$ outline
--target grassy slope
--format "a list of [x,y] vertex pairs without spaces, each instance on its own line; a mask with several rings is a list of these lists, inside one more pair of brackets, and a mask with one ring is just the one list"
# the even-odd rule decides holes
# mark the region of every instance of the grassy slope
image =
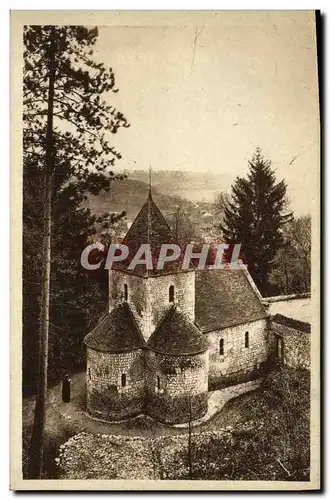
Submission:
[[[146,416],[121,423],[113,424],[104,423],[88,418],[84,413],[85,383],[85,372],[72,376],[71,393],[71,403],[61,403],[61,384],[54,386],[48,393],[46,409],[45,457],[46,478],[57,478],[57,472],[54,461],[58,454],[59,447],[71,437],[83,431],[96,434],[123,435],[133,437],[175,436],[187,433],[187,429],[179,429],[158,424]],[[254,392],[242,395],[230,401],[209,421],[196,428],[197,433],[203,430],[214,430],[229,425],[233,425],[244,418],[244,409]],[[23,405],[23,469],[26,470],[27,454],[33,421],[34,397],[24,398]]]

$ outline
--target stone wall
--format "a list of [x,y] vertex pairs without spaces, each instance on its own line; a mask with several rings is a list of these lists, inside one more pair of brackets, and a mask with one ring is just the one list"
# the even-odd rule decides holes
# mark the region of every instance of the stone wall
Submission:
[[168,356],[148,351],[146,353],[146,412],[154,418],[163,422],[170,423],[185,422],[189,420],[191,411],[191,418],[195,419],[204,415],[207,410],[208,386],[208,352],[200,354],[188,356]]
[[311,347],[311,339],[310,333],[300,331],[289,326],[272,321],[271,328],[277,339],[276,346],[277,350],[275,354],[279,360],[283,362],[287,366],[295,368],[300,367],[310,369],[310,359],[311,355],[310,351]]
[[[87,409],[91,415],[111,420],[120,420],[141,413],[143,408],[145,371],[144,366],[144,353],[141,349],[135,351],[124,353],[115,353],[101,352],[88,348],[87,351],[87,369],[86,374],[87,396]],[[125,375],[125,386],[122,386],[122,375]]]
[[[252,374],[260,369],[260,365],[266,361],[268,357],[270,349],[267,318],[257,321],[236,326],[217,331],[211,332],[207,334],[210,345],[209,356],[209,381],[211,388],[220,387],[237,380],[244,379],[244,376]],[[220,340],[223,339],[223,354],[220,354]],[[245,335],[248,331],[248,347],[245,347]]]
[[306,322],[311,322],[311,299],[309,294],[299,294],[301,295],[280,296],[264,298],[262,303],[267,307],[267,312],[271,315],[281,314],[287,317],[295,318],[299,318],[299,320]]
[[110,310],[115,307],[124,300],[124,285],[127,284],[128,295],[127,302],[128,302],[145,339],[147,341],[171,305],[169,302],[169,289],[171,285],[174,286],[174,303],[178,305],[183,312],[188,316],[191,321],[194,321],[195,305],[195,273],[190,271],[178,273],[171,275],[164,275],[146,278],[127,273],[120,271],[110,270],[109,275],[109,300]]

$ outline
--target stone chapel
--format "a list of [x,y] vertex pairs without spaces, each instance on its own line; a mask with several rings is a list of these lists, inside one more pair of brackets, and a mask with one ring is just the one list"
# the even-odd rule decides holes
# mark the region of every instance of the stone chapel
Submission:
[[270,350],[268,314],[262,303],[262,298],[246,268],[197,270],[194,266],[186,270],[181,270],[180,261],[168,262],[162,271],[155,268],[148,270],[143,264],[131,271],[127,270],[128,263],[142,243],[150,243],[153,256],[157,256],[163,243],[179,243],[150,194],[122,242],[129,247],[130,253],[126,262],[117,262],[109,272],[109,311],[102,317],[97,325],[84,339],[87,349],[87,368],[86,375],[87,397],[87,411],[94,417],[110,421],[120,421],[143,413],[165,423],[178,423],[201,417],[207,412],[208,391],[241,381],[253,376],[267,359]]

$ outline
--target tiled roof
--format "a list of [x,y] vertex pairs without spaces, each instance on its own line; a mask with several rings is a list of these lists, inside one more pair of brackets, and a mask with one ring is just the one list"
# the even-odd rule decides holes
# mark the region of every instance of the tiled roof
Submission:
[[84,338],[84,342],[87,346],[96,350],[110,352],[122,352],[134,350],[144,347],[145,343],[141,333],[132,313],[127,303],[124,302],[102,318],[96,327]]
[[195,298],[195,323],[203,333],[253,321],[267,317],[267,313],[261,302],[257,294],[249,282],[245,270],[225,268],[226,269],[214,269],[200,270],[196,271]]
[[309,323],[300,321],[280,314],[275,314],[277,315],[271,316],[272,321],[276,323],[281,324],[290,328],[300,331],[300,332],[309,333],[311,332],[311,326]]
[[194,324],[190,322],[188,318],[174,306],[169,309],[169,311],[151,336],[147,344],[147,347],[156,352],[171,355],[188,355],[200,353],[206,351],[208,348],[208,344],[207,340]]
[[[169,262],[165,262],[163,271],[156,268],[160,250],[162,244],[175,244],[179,246],[178,241],[162,214],[154,202],[150,193],[148,199],[141,209],[122,242],[125,245],[129,248],[129,256],[123,261],[114,263],[112,267],[118,269],[144,276],[152,275],[167,274],[180,271],[182,258],[183,256],[175,261]],[[153,269],[147,269],[146,265],[142,264],[136,265],[132,271],[127,269],[137,251],[142,244],[150,244],[151,253],[152,257]]]

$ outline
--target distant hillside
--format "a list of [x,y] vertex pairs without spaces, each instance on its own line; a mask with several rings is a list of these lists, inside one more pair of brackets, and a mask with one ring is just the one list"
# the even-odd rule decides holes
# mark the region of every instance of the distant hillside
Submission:
[[[118,181],[112,182],[111,192],[102,192],[97,196],[90,195],[86,203],[89,208],[97,215],[101,215],[108,213],[126,211],[128,219],[134,219],[140,209],[146,200],[148,195],[148,183],[134,179],[128,178],[122,181]],[[176,205],[184,206],[189,211],[193,209],[193,203],[181,199],[177,196],[169,195],[163,193],[153,186],[152,191],[153,198],[161,211],[165,214],[173,211]]]
[[[225,191],[229,191],[235,177],[227,174],[216,175],[208,171],[202,172],[170,171],[152,171],[152,185],[161,192],[166,193],[170,193],[174,196],[179,196],[194,202],[198,202],[203,201],[212,203],[217,193]],[[130,178],[148,183],[149,174],[147,170],[133,170],[126,172]]]

